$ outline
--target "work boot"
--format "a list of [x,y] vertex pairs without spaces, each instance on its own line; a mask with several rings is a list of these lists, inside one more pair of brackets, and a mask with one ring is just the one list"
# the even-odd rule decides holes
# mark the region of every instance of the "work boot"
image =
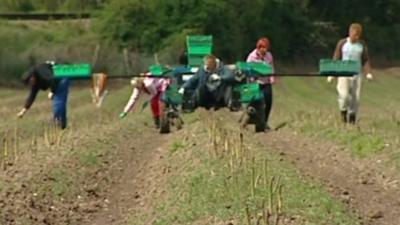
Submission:
[[160,128],[160,119],[161,118],[158,117],[154,118],[154,122],[155,126],[157,129]]
[[349,113],[349,123],[353,125],[356,123],[356,114],[355,113],[351,113],[350,115]]
[[349,122],[348,121],[347,116],[347,111],[343,111],[339,112],[341,113],[342,122],[345,123]]

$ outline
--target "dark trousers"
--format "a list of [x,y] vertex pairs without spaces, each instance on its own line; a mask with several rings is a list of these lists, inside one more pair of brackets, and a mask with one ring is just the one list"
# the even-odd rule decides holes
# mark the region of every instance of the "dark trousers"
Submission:
[[260,87],[264,96],[265,106],[265,114],[266,122],[268,125],[268,121],[272,106],[273,101],[273,97],[272,84],[262,84],[264,85],[260,85]]

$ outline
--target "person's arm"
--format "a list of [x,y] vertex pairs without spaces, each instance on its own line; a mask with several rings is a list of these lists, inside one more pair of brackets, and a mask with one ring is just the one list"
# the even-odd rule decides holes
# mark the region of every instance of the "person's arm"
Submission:
[[50,93],[54,93],[52,94],[56,93],[56,92],[58,85],[59,81],[54,81],[50,86]]
[[28,98],[27,98],[24,106],[17,115],[17,116],[21,118],[29,109],[32,105],[35,100],[37,95],[39,91],[39,87],[37,85],[33,85],[35,86],[32,86],[29,94]]
[[201,69],[187,81],[182,85],[182,88],[185,89],[195,89],[198,85],[200,77],[200,71],[203,69]]
[[368,75],[369,74],[371,74],[371,67],[369,53],[367,45],[366,46],[365,42],[362,42],[363,46],[362,58],[362,62],[364,71],[364,73]]
[[141,91],[140,90],[140,89],[135,87],[132,92],[132,93],[128,102],[124,108],[123,113],[127,114],[130,111],[134,108],[135,103],[136,103]]
[[35,85],[33,86],[32,87],[30,93],[25,103],[24,109],[25,107],[27,110],[31,107],[34,102],[39,91],[39,87]]
[[[339,40],[335,48],[332,58],[334,60],[341,60],[342,58],[342,54],[341,50],[343,46],[346,41],[346,39],[343,39]],[[328,76],[327,78],[327,82],[330,83],[334,80],[334,77],[332,76]]]
[[271,52],[267,52],[267,57],[268,55],[266,63],[270,65],[272,68],[272,73],[275,73],[274,63],[274,59],[272,54]]
[[235,76],[233,70],[230,69],[226,67],[224,67],[221,71],[221,80],[225,82],[231,82],[235,81]]
[[275,83],[275,77],[272,75],[275,73],[274,60],[272,53],[268,52],[267,51],[268,57],[268,61],[270,62],[266,62],[270,65],[271,65],[272,69],[272,74],[268,77],[269,79],[269,83]]
[[342,58],[342,54],[341,50],[346,40],[347,39],[343,39],[339,40],[336,46],[334,51],[333,58],[335,60],[340,60]]
[[368,79],[372,79],[371,69],[372,71],[370,62],[369,60],[365,62],[363,67],[364,71],[364,75],[365,73]]

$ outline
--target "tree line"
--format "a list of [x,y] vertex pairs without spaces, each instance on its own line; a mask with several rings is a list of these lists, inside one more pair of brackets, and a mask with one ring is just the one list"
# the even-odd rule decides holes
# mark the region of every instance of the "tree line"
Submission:
[[371,54],[382,62],[398,60],[400,56],[400,51],[397,46],[400,39],[400,18],[397,14],[400,10],[400,0],[338,0],[332,1],[310,0],[170,0],[115,0],[107,3],[99,19],[98,28],[103,38],[117,42],[122,46],[127,46],[149,52],[159,51],[169,46],[183,47],[184,43],[184,35],[189,34],[210,34],[214,35],[215,53],[227,60],[243,59],[248,52],[253,48],[257,39],[262,36],[268,36],[272,43],[272,52],[283,61],[315,60],[323,55],[329,58],[338,39],[346,36],[349,24],[355,22],[360,22],[364,26],[363,38],[367,41]]
[[259,37],[266,36],[270,38],[272,45],[272,51],[276,57],[286,62],[312,61],[322,56],[329,57],[338,39],[346,36],[349,23],[358,22],[364,26],[363,38],[367,41],[373,59],[382,62],[394,62],[400,60],[400,51],[397,44],[400,39],[400,16],[397,15],[400,10],[400,0],[337,0],[333,1],[311,0],[160,0],[1,0],[0,5],[0,12],[54,12],[67,11],[72,12],[95,11],[95,30],[101,40],[106,40],[117,44],[122,47],[128,47],[137,51],[150,53],[184,48],[186,34],[210,34],[214,35],[215,53],[220,57],[229,61],[241,59],[254,47],[256,41]]

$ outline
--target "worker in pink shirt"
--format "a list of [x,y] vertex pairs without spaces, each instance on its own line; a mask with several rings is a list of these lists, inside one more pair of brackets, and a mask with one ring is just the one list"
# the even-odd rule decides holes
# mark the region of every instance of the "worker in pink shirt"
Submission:
[[[268,38],[262,36],[257,42],[256,47],[248,56],[246,62],[262,62],[271,65],[273,68],[273,55],[269,52],[270,46],[270,42]],[[272,106],[272,85],[275,80],[273,76],[265,77],[255,79],[252,81],[259,83],[264,96],[265,106],[266,129],[271,130],[268,124],[268,120]]]
[[162,95],[166,90],[170,83],[169,79],[162,78],[158,78],[146,77],[147,74],[142,77],[134,78],[130,81],[133,87],[132,93],[128,102],[124,108],[123,112],[120,113],[120,118],[124,118],[128,112],[132,111],[139,97],[142,92],[147,93],[150,97],[150,103],[155,125],[158,129],[160,126],[160,119],[162,111],[162,104],[161,99]]

